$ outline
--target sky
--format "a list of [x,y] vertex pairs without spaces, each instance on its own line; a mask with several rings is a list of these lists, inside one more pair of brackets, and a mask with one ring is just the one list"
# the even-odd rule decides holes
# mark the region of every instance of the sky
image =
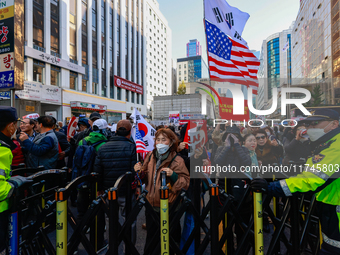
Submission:
[[[245,41],[247,41],[250,49],[260,51],[261,49],[262,41],[272,34],[287,29],[296,18],[299,8],[300,0],[226,0],[230,5],[238,8],[242,11],[249,13],[250,17],[244,29],[242,36]],[[205,34],[203,24],[203,0],[158,0],[161,11],[167,20],[172,33],[172,57],[175,61],[179,58],[186,57],[186,44],[191,39],[198,39],[202,46],[202,55],[206,61],[206,49]]]

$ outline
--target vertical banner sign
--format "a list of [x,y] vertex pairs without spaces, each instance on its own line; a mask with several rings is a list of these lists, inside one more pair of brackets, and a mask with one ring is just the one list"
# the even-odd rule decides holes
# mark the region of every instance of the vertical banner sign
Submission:
[[0,89],[14,89],[19,90],[23,89],[24,52],[24,0],[0,0]]
[[74,137],[76,130],[78,122],[78,118],[77,118],[74,116],[73,116],[69,123],[67,130],[67,137]]
[[67,255],[67,200],[63,201],[58,201],[56,207],[57,212],[56,227],[56,254],[59,255]]
[[15,212],[11,214],[9,218],[9,227],[8,231],[9,239],[9,245],[8,249],[9,255],[15,255],[19,254],[19,243],[18,218],[18,212]]
[[253,193],[254,209],[254,226],[255,246],[255,254],[264,254],[264,249],[263,230],[263,220],[262,201],[262,193],[255,192]]
[[164,199],[161,198],[160,201],[160,209],[161,209],[160,213],[161,227],[160,226],[161,232],[161,254],[170,254],[169,251],[169,217],[168,198]]

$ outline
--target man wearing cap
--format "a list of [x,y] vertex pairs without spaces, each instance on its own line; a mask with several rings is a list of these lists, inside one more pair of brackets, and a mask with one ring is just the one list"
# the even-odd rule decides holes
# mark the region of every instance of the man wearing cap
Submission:
[[[79,142],[78,146],[82,146],[85,139],[87,145],[91,145],[96,144],[94,147],[97,154],[100,148],[107,142],[107,130],[108,126],[107,122],[103,119],[99,118],[92,123],[92,131],[89,135]],[[79,189],[78,188],[77,207],[78,211],[77,222],[80,222],[87,210],[90,204],[89,193],[89,187],[86,186]],[[104,239],[98,236],[98,251],[103,248],[105,248],[106,244],[104,244]],[[91,119],[89,122],[90,123]]]
[[251,185],[253,190],[266,192],[270,195],[279,197],[290,196],[301,193],[312,192],[316,194],[316,199],[318,202],[317,210],[320,219],[323,241],[319,255],[340,254],[340,174],[339,170],[340,162],[340,138],[339,115],[336,111],[329,109],[317,109],[313,115],[307,117],[304,121],[313,148],[312,157],[308,159],[302,173],[295,177],[291,177],[280,181],[273,182],[268,185],[264,179],[257,178],[252,181]]
[[[106,190],[114,186],[117,179],[122,175],[129,171],[134,173],[134,166],[137,162],[136,146],[134,142],[130,140],[132,126],[129,120],[120,120],[117,125],[116,136],[111,137],[108,142],[99,149],[94,166],[94,171],[100,174],[98,190]],[[118,204],[119,202],[121,216],[125,218],[125,202],[126,186],[124,183],[118,191]],[[105,222],[98,222],[98,239],[104,232]],[[135,243],[136,239],[136,224],[132,223],[132,242]]]
[[0,122],[0,253],[2,253],[7,246],[5,241],[8,234],[7,227],[8,229],[8,219],[9,199],[13,193],[15,188],[17,188],[29,180],[24,177],[19,176],[15,177],[11,177],[11,168],[12,160],[13,156],[11,151],[15,149],[16,147],[11,138],[16,135],[18,115],[15,108],[6,106],[0,106],[0,113],[1,117]]
[[25,132],[21,132],[19,138],[25,148],[28,152],[26,163],[28,167],[36,168],[43,165],[47,169],[55,169],[57,165],[58,156],[59,156],[58,144],[58,140],[55,134],[53,129],[56,123],[55,119],[50,116],[40,116],[38,119],[38,128],[39,134],[35,137],[33,141],[30,141],[29,138]]

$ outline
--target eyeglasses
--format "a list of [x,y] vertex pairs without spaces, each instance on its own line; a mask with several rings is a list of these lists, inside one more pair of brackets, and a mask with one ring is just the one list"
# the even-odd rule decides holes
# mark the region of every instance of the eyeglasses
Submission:
[[23,125],[29,125],[29,123],[22,122],[21,121],[20,126]]
[[330,119],[324,119],[322,120],[309,122],[308,124],[308,122],[304,123],[305,125],[305,127],[314,126],[318,125],[319,124],[324,121],[333,121]]
[[260,136],[256,137],[256,140],[260,140],[261,138],[263,140],[267,137],[265,136]]

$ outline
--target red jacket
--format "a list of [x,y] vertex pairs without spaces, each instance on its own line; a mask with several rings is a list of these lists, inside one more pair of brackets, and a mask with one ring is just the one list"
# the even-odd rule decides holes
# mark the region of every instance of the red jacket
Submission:
[[13,156],[12,165],[15,166],[16,166],[22,163],[25,163],[25,159],[21,149],[21,147],[18,141],[17,140],[13,140],[13,141],[16,145],[17,146],[12,152]]

